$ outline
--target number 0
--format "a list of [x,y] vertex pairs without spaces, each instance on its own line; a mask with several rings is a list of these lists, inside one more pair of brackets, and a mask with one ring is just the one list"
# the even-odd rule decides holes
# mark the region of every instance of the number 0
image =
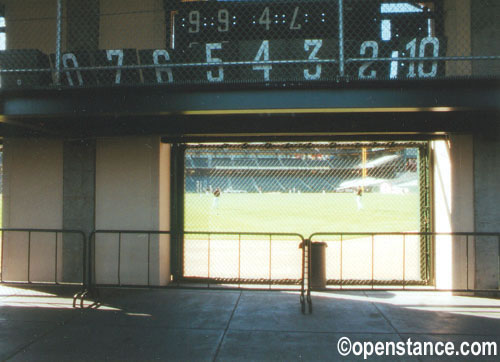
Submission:
[[[438,38],[434,37],[426,37],[421,40],[419,52],[419,57],[425,57],[425,51],[427,45],[432,45],[433,51],[433,57],[439,57],[439,42]],[[424,61],[420,61],[418,68],[418,73],[419,77],[426,78],[435,77],[437,74],[437,68],[438,66],[436,61],[432,62],[432,67],[430,73],[426,73],[424,69]]]

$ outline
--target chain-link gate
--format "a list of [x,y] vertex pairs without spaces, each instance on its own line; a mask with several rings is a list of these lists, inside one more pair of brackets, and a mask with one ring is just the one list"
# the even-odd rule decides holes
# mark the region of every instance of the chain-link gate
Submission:
[[[223,234],[236,230],[245,233],[259,233],[262,229],[274,233],[293,233],[308,235],[319,232],[337,232],[341,230],[353,232],[426,232],[430,226],[428,222],[428,155],[427,142],[364,142],[356,143],[336,142],[338,143],[234,144],[210,145],[206,144],[186,145],[184,160],[184,230],[205,232],[203,237],[185,235],[183,255],[184,277],[216,278],[227,283],[245,283],[232,265],[242,255],[255,258],[252,276],[245,282],[256,283],[268,274],[275,276],[280,274],[280,264],[292,266],[290,270],[299,270],[300,254],[289,244],[275,247],[282,260],[270,263],[272,258],[260,253],[271,248],[271,242],[250,237],[246,242],[247,250],[241,249],[241,239]],[[412,264],[418,272],[412,279],[417,284],[428,283],[430,272],[430,238],[418,236],[416,240],[408,241],[408,264]],[[371,250],[363,240],[350,250],[354,255]],[[211,232],[216,236],[220,255],[216,259],[211,249],[215,246]],[[262,263],[266,275],[257,275],[257,263]],[[285,272],[280,283],[296,279]],[[385,255],[390,255],[390,245],[386,243]],[[235,254],[231,261],[229,255],[233,249]]]
[[500,49],[496,38],[499,8],[496,0],[437,0],[415,1],[358,0],[204,1],[162,0],[149,1],[89,0],[0,0],[0,62],[3,88],[85,87],[148,84],[154,85],[197,84],[235,84],[248,83],[297,85],[314,82],[345,82],[353,80],[382,80],[499,77]]

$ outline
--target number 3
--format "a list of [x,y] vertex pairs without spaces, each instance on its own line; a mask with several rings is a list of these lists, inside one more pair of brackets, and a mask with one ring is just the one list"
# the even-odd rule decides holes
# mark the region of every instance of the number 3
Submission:
[[[305,51],[309,51],[310,47],[314,45],[314,48],[310,54],[308,58],[310,60],[316,60],[320,59],[316,56],[322,46],[322,39],[306,39],[304,45],[304,49]],[[316,80],[320,78],[322,69],[320,64],[316,64],[316,71],[314,74],[310,74],[309,70],[307,69],[304,70],[304,78],[307,80]]]

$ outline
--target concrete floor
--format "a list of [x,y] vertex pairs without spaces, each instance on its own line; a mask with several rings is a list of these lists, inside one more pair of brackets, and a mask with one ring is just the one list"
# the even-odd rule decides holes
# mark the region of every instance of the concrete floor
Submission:
[[[472,342],[493,341],[500,345],[500,299],[452,296],[448,293],[426,292],[343,292],[313,293],[314,313],[310,315],[301,315],[298,293],[293,292],[226,291],[212,290],[156,289],[109,289],[101,291],[103,304],[97,309],[72,309],[72,291],[53,288],[23,288],[0,285],[0,360],[186,360],[329,360],[338,358],[337,341],[344,336],[351,338],[352,342],[405,341],[410,338],[414,341]],[[376,357],[395,361],[402,357]],[[358,359],[351,354],[347,359]],[[489,358],[498,361],[498,356]]]

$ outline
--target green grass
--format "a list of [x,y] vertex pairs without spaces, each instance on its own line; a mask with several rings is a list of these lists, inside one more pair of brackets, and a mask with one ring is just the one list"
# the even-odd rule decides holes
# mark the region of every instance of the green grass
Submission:
[[417,231],[419,227],[419,198],[417,194],[392,195],[373,193],[365,193],[362,197],[363,209],[357,210],[355,194],[349,193],[303,194],[269,193],[265,194],[250,193],[246,194],[221,194],[218,208],[212,207],[214,197],[210,194],[185,194],[185,231],[227,231],[250,232],[279,232],[298,233],[306,237],[315,232],[350,232],[373,231],[383,232],[406,231]]

